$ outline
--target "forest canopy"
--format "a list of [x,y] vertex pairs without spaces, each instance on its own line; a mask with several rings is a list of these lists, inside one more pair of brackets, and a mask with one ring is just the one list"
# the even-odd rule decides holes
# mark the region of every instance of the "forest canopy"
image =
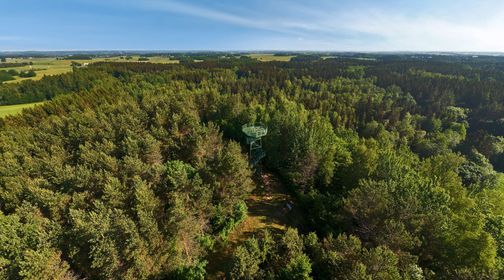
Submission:
[[[264,230],[235,246],[226,270],[228,279],[502,279],[504,275],[504,143],[504,66],[500,60],[435,57],[430,59],[380,55],[369,61],[350,57],[326,59],[307,54],[289,62],[260,62],[245,58],[212,58],[196,63],[191,58],[177,65],[145,62],[95,63],[70,73],[0,86],[0,105],[45,101],[44,105],[25,110],[22,115],[0,118],[0,279],[205,279],[212,254],[220,246],[230,244],[228,237],[247,217],[247,198],[259,187],[255,178],[262,169],[276,174],[286,186],[303,217],[303,225],[275,232]],[[262,143],[266,156],[259,166],[250,166],[241,126],[250,123],[263,123],[269,130]]]

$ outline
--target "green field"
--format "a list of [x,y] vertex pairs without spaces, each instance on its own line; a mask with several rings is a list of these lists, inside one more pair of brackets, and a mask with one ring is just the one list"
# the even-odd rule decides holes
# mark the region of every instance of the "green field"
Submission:
[[280,61],[287,62],[291,60],[294,56],[283,55],[265,54],[261,54],[252,54],[246,55],[252,58],[256,59],[262,62],[276,61]]
[[[115,62],[137,62],[139,57],[140,56],[132,56],[132,59],[128,60],[125,59],[120,56],[116,56],[112,57],[104,57],[94,58],[91,60],[73,60],[71,58],[65,59],[56,59],[56,57],[36,58],[7,58],[8,63],[31,63],[34,65],[28,65],[20,67],[0,68],[0,70],[7,70],[13,69],[19,72],[20,71],[35,70],[37,75],[35,77],[25,78],[15,77],[15,80],[5,82],[8,83],[14,83],[29,79],[38,80],[45,76],[56,75],[66,73],[72,71],[71,62],[74,61],[80,63],[80,64],[106,61]],[[159,63],[178,63],[177,59],[172,61],[169,57],[156,56],[150,57],[148,62]]]
[[34,103],[20,104],[12,105],[8,105],[0,106],[0,118],[4,117],[8,115],[13,115],[21,113],[23,109],[28,108],[30,108],[43,103],[44,102],[36,102]]

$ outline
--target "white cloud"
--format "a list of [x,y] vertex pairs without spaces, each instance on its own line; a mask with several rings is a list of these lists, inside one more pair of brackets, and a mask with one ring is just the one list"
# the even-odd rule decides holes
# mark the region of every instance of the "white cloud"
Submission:
[[143,7],[157,10],[161,10],[193,16],[231,24],[250,28],[281,32],[284,33],[296,33],[296,31],[283,28],[280,23],[275,20],[254,18],[249,15],[241,15],[229,12],[222,11],[210,8],[188,4],[176,1],[153,1],[149,0],[142,3]]
[[[283,49],[341,50],[376,51],[410,50],[417,51],[504,51],[504,5],[489,5],[488,11],[478,11],[487,17],[476,20],[469,20],[472,11],[467,8],[462,15],[452,16],[435,17],[431,14],[424,12],[419,12],[413,15],[407,15],[399,11],[383,10],[379,8],[370,7],[351,10],[344,10],[335,5],[321,4],[317,8],[291,4],[286,10],[281,6],[287,3],[280,1],[277,8],[261,11],[232,12],[228,9],[217,9],[169,0],[150,0],[141,2],[142,7],[153,10],[160,10],[192,16],[244,27],[277,32],[278,36],[265,35],[272,46],[283,43]],[[251,43],[257,43],[257,38],[253,38]]]
[[423,16],[412,18],[399,15],[392,15],[381,12],[374,12],[349,18],[345,20],[338,22],[343,30],[377,36],[380,38],[379,43],[381,50],[408,50],[475,51],[504,51],[504,36],[501,35],[504,28],[504,17],[502,12],[497,13],[480,22],[468,22]]

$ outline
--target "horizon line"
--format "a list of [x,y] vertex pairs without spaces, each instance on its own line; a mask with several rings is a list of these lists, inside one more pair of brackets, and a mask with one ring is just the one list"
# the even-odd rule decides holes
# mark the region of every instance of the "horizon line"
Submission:
[[306,53],[366,53],[370,54],[393,53],[403,53],[426,54],[452,53],[457,54],[474,54],[478,53],[483,54],[504,54],[504,51],[474,51],[470,50],[462,51],[438,50],[299,50],[277,49],[252,49],[248,50],[232,49],[227,50],[203,49],[171,49],[173,50],[165,49],[39,49],[41,50],[33,49],[29,49],[27,50],[0,50],[0,53],[26,53],[30,52],[34,53],[41,52],[113,52],[150,52],[169,53],[192,52],[203,52],[226,53],[266,53],[277,52]]

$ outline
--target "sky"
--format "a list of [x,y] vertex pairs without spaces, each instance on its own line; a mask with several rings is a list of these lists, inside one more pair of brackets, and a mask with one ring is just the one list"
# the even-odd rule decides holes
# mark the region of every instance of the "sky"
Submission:
[[326,51],[475,51],[504,52],[504,1],[500,0],[313,0],[306,1],[294,0],[67,0],[0,0],[0,50],[7,51],[36,50],[165,50],[169,51],[200,50],[228,51],[233,50],[251,51],[258,50]]

